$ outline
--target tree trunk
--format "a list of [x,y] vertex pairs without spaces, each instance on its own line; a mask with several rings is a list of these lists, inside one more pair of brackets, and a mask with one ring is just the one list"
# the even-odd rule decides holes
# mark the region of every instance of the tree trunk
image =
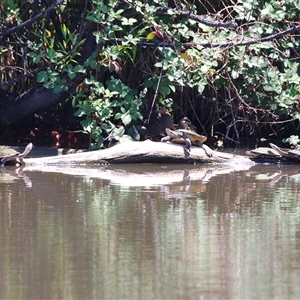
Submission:
[[[66,84],[68,91],[56,93],[51,89],[46,89],[45,87],[38,85],[35,87],[20,95],[13,100],[9,99],[9,97],[4,97],[4,93],[1,93],[2,99],[0,99],[1,106],[0,107],[0,121],[10,124],[17,123],[39,111],[41,111],[51,107],[59,103],[65,102],[75,90],[77,85],[82,81],[86,74],[79,73],[72,81],[68,80]],[[81,55],[78,59],[78,64],[83,64],[91,55],[96,49],[96,42],[93,33],[96,29],[95,24],[91,23],[87,25],[87,38],[81,50]],[[62,74],[59,76],[67,78],[67,74]]]

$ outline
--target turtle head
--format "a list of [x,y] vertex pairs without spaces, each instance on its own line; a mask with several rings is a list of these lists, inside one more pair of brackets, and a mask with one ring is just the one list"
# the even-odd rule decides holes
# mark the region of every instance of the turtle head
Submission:
[[193,125],[191,121],[188,117],[185,117],[181,119],[178,124],[179,124],[179,128],[182,129],[190,130],[192,131],[196,131],[197,127]]
[[164,106],[162,106],[158,108],[158,110],[159,114],[163,115],[166,114],[170,115],[170,112],[168,108]]
[[32,143],[29,143],[25,148],[24,152],[20,153],[19,156],[21,158],[26,156],[32,149],[34,147]]

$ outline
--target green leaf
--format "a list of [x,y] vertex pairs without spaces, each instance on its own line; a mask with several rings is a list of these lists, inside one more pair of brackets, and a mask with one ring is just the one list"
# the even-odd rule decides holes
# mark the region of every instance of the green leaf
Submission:
[[123,114],[121,117],[121,119],[123,123],[125,126],[131,123],[132,119],[129,113],[125,113],[127,114]]
[[130,19],[126,18],[122,18],[122,25],[129,26],[130,26],[137,22],[137,20],[133,18],[128,18]]
[[68,75],[71,80],[75,78],[76,77],[76,73],[72,71],[70,71],[69,70]]
[[170,94],[171,90],[170,90],[169,86],[165,85],[161,85],[159,88],[160,93],[164,96],[166,96]]
[[47,71],[42,71],[38,73],[37,77],[37,81],[40,82],[44,82],[48,81],[49,78],[48,73]]

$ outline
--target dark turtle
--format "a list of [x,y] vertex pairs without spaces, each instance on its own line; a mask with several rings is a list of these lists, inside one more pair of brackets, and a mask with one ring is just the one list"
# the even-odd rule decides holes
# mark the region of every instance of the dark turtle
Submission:
[[[192,123],[191,121],[188,117],[184,117],[179,121],[178,126],[179,127],[175,129],[183,129],[190,130],[196,132],[196,128],[197,129]],[[173,130],[173,127],[172,128]]]
[[258,158],[271,159],[280,159],[282,156],[279,152],[271,148],[267,147],[260,147],[246,152],[247,155]]
[[211,157],[213,154],[213,150],[208,147],[209,146],[202,144],[207,140],[207,136],[200,135],[193,131],[185,129],[172,130],[167,128],[166,130],[167,136],[161,139],[162,142],[165,142],[170,141],[174,143],[183,144],[185,144],[184,153],[185,151],[185,156],[188,157],[191,151],[191,145],[195,145],[203,148],[207,155],[207,156]]
[[161,138],[165,133],[166,128],[171,128],[174,124],[173,117],[170,113],[167,107],[160,107],[160,108],[152,113],[149,120],[148,120],[147,124],[145,124],[147,130],[146,135],[152,140],[156,141],[160,141]]
[[275,150],[279,153],[284,157],[288,159],[297,160],[299,160],[300,162],[300,150],[296,149],[285,149],[281,148],[274,144],[270,143],[271,148]]
[[5,146],[1,146],[0,149],[0,156],[1,166],[4,166],[7,161],[12,161],[14,160],[22,165],[24,165],[25,164],[23,160],[23,159],[32,149],[34,144],[30,143],[26,146],[24,152],[20,153],[13,149]]

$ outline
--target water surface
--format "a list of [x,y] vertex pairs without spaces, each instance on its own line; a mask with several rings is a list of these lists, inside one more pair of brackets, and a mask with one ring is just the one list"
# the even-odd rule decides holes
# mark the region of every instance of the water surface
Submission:
[[110,166],[99,169],[80,169],[38,172],[28,169],[16,175],[15,169],[8,169],[8,173],[0,173],[0,299],[293,299],[300,298],[300,183],[299,166],[265,166],[247,167],[243,170],[213,166],[159,166],[142,164],[135,166]]

